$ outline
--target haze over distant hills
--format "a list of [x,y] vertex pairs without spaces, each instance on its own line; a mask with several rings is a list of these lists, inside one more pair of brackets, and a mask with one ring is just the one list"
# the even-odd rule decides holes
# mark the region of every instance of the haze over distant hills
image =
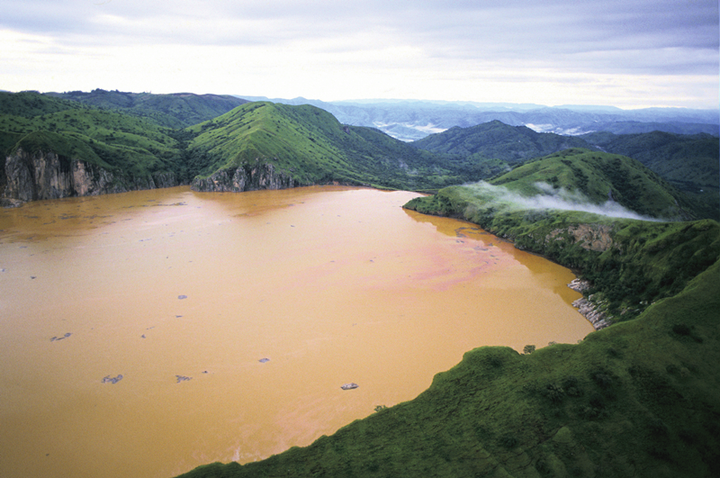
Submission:
[[538,132],[550,132],[566,135],[579,135],[599,131],[605,131],[617,134],[632,134],[656,131],[684,134],[706,133],[718,136],[720,128],[719,110],[701,110],[681,108],[652,108],[625,110],[610,106],[576,105],[564,105],[551,107],[535,104],[487,103],[412,100],[359,100],[327,102],[302,98],[284,99],[248,96],[240,96],[244,99],[253,101],[264,100],[292,105],[311,104],[332,113],[341,123],[359,126],[375,127],[396,138],[405,141],[414,141],[433,133],[442,132],[455,126],[466,127],[497,120],[512,126],[526,126]]
[[[249,101],[228,95],[162,94],[94,90],[88,93],[0,93],[0,147],[10,158],[0,172],[0,186],[5,202],[21,201],[189,183],[202,190],[240,190],[330,183],[357,184],[416,190],[431,190],[492,177],[524,162],[570,148],[597,150],[634,157],[680,190],[677,194],[693,196],[688,201],[696,217],[718,218],[718,137],[707,134],[685,135],[659,132],[620,136],[607,131],[580,136],[566,136],[508,124],[497,120],[462,127],[456,126],[408,144],[383,133],[377,127],[355,126],[339,120],[327,110],[339,109],[354,114],[357,122],[376,123],[381,112],[387,126],[393,121],[426,125],[423,135],[442,121],[469,123],[483,114],[539,115],[542,110],[555,114],[553,121],[599,117],[621,110],[612,107],[572,106],[579,111],[524,105],[407,101],[365,102],[311,105],[303,97],[290,101],[298,105]],[[42,174],[49,164],[37,165],[28,157],[15,155],[18,151],[56,153],[59,159],[77,167],[100,168],[92,174],[77,171],[77,177],[88,179],[75,185],[61,163]],[[683,119],[709,120],[708,112],[683,110]],[[66,180],[45,184],[55,173]],[[657,118],[651,110],[634,114]],[[483,107],[495,109],[496,113],[481,113]],[[633,123],[645,127],[649,123]]]
[[[195,478],[257,476],[340,476],[571,476],[720,477],[719,373],[720,329],[717,325],[720,228],[717,116],[704,111],[652,109],[628,113],[605,107],[546,108],[535,105],[486,105],[492,112],[470,103],[368,101],[312,105],[301,97],[291,105],[211,95],[156,95],[100,91],[62,94],[0,93],[0,147],[5,159],[0,172],[0,205],[18,207],[25,202],[190,184],[197,191],[242,191],[328,184],[340,184],[436,191],[435,196],[420,196],[404,206],[415,211],[461,218],[514,243],[517,248],[540,254],[574,270],[584,281],[583,312],[598,330],[578,344],[552,344],[539,350],[529,343],[523,356],[507,347],[485,347],[468,352],[458,366],[436,377],[430,388],[416,399],[390,407],[378,406],[374,415],[355,422],[305,448],[296,448],[256,463],[201,466],[184,476]],[[679,129],[714,128],[713,135],[703,132],[691,135],[663,132],[615,134],[612,128],[654,128],[658,125]],[[558,128],[574,117],[576,132],[605,125],[606,131],[571,137],[536,130],[540,124]],[[447,128],[409,145],[377,129],[423,133]],[[508,124],[522,120],[533,126]],[[348,124],[364,121],[372,127]]]

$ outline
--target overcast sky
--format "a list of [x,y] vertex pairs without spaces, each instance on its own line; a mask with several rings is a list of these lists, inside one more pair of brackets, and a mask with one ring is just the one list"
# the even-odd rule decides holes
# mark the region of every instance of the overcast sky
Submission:
[[625,108],[664,106],[719,108],[719,53],[718,0],[445,0],[441,1],[347,0],[243,0],[165,1],[139,0],[0,0],[0,90],[60,91],[101,89],[157,93],[190,92],[333,100],[371,98],[402,98],[494,102],[613,105]]

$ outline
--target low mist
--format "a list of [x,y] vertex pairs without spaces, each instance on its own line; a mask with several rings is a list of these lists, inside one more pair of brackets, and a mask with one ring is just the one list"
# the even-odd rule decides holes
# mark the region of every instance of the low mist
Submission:
[[495,186],[483,181],[465,186],[474,190],[481,195],[503,203],[512,210],[523,210],[527,209],[534,210],[550,209],[586,212],[610,217],[632,219],[646,221],[660,221],[660,220],[639,214],[624,207],[615,201],[609,200],[602,204],[594,204],[580,192],[570,191],[563,188],[555,188],[550,184],[542,182],[533,183],[539,194],[532,196],[524,196],[510,190],[504,186]]

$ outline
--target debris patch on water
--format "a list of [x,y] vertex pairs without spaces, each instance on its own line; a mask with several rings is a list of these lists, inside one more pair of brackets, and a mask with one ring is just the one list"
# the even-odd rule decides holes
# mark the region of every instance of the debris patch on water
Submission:
[[65,333],[62,337],[53,336],[50,340],[52,342],[62,340],[67,338],[71,336],[73,334],[68,332],[69,333]]
[[102,379],[102,383],[108,383],[115,384],[121,380],[122,380],[123,376],[124,375],[120,374],[115,377],[107,376]]

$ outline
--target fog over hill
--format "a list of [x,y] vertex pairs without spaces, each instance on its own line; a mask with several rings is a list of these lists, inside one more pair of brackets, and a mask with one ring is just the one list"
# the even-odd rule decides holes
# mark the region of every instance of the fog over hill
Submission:
[[[444,131],[455,126],[466,127],[497,120],[512,126],[526,126],[538,132],[550,132],[566,135],[579,135],[599,131],[606,131],[618,134],[645,133],[655,131],[684,134],[706,133],[718,136],[720,128],[719,110],[704,110],[680,108],[652,108],[629,110],[608,106],[578,105],[564,105],[551,107],[535,104],[489,103],[406,100],[355,100],[327,102],[299,97],[292,99],[269,99],[274,102],[296,105],[311,104],[332,113],[341,123],[359,126],[375,127],[396,138],[405,141],[412,141],[424,138],[430,134]],[[264,97],[239,96],[252,101],[268,99]]]

